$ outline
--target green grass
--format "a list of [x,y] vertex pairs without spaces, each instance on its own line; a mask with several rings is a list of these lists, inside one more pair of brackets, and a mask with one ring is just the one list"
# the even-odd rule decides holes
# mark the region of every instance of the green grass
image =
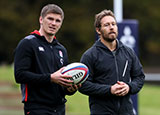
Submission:
[[66,96],[67,100],[66,106],[67,114],[68,115],[89,115],[89,109],[88,100],[88,96],[82,94],[77,91],[74,95],[70,96]]
[[10,82],[14,82],[14,73],[13,66],[7,65],[2,65],[4,66],[0,66],[0,81],[4,81],[5,83],[5,81]]
[[[160,103],[160,98],[159,100],[160,92],[160,85],[153,85],[145,84],[144,86],[138,95],[139,105],[138,104],[139,115],[160,115],[160,109],[159,111]],[[78,92],[72,96],[66,96],[67,100],[68,100],[66,104],[66,115],[89,115],[89,109],[88,100],[88,96],[86,96]],[[8,82],[11,84],[15,84],[15,82],[13,72],[13,67],[11,66],[0,66],[0,82]],[[21,106],[21,95],[20,97],[11,99],[13,98],[3,99],[4,98],[0,97],[0,107],[5,105],[14,106],[14,105]],[[20,108],[20,110],[16,109],[8,109],[10,110],[0,108],[0,115],[14,115],[15,112],[15,115],[22,115],[23,111],[23,108]],[[8,94],[9,93],[13,93],[18,92],[20,93],[19,89],[17,87],[15,88],[14,85],[12,85],[8,86],[0,87],[0,94],[4,93]],[[17,91],[16,89],[17,88]]]
[[160,98],[159,100],[160,92],[160,85],[156,86],[158,85],[149,85],[145,84],[143,88],[139,94],[139,111],[140,115],[160,115],[160,108],[159,110],[160,106]]
[[[138,104],[139,115],[160,115],[160,108],[159,110],[160,104],[160,98],[159,100],[160,92],[160,85],[156,86],[158,85],[153,85],[145,84],[144,86],[138,95],[139,105]],[[78,92],[74,95],[69,97],[67,96],[68,101],[67,104],[67,108],[68,112],[67,110],[68,115],[89,115],[88,97],[88,96],[83,95]]]

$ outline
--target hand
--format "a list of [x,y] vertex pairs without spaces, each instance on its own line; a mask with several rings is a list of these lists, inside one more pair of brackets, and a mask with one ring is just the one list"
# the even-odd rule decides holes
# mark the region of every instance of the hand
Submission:
[[74,92],[78,90],[78,88],[82,87],[81,86],[81,84],[77,84],[79,85],[72,85],[72,86],[67,88],[68,91],[70,92]]
[[122,87],[117,83],[111,86],[111,92],[113,95],[117,95],[118,92]]
[[112,86],[111,87],[111,93],[117,96],[126,96],[124,95],[128,94],[129,90],[129,87],[126,83],[118,81],[117,83]]
[[123,82],[118,81],[117,84],[121,85],[122,87],[117,93],[118,96],[126,96],[124,95],[128,94],[130,87],[128,86],[129,85]]
[[55,72],[51,74],[51,82],[53,82],[65,87],[72,87],[73,80],[72,82],[72,80],[68,80],[67,78],[71,78],[73,76],[67,75],[65,75],[61,74],[61,73],[64,68],[65,67],[62,68]]

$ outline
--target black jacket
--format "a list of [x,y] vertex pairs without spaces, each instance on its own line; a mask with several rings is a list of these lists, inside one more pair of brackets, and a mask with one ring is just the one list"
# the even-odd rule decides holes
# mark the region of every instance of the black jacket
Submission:
[[14,66],[15,78],[16,82],[21,84],[21,88],[23,99],[22,97],[22,102],[25,103],[36,103],[45,105],[56,106],[64,104],[66,101],[65,96],[66,94],[70,94],[66,89],[59,85],[54,83],[51,83],[50,74],[56,71],[62,67],[68,64],[68,58],[66,49],[58,42],[55,37],[52,43],[47,42],[43,35],[42,36],[35,34],[33,34],[28,36],[21,40],[16,49],[15,52]]
[[[145,76],[142,69],[142,66],[139,61],[133,50],[124,45],[120,42],[117,40],[118,46],[117,44],[117,49],[115,53],[111,52],[99,39],[93,46],[84,53],[81,59],[81,62],[87,65],[90,71],[90,74],[87,80],[83,83],[81,89],[80,87],[79,91],[84,94],[89,95],[89,99],[91,114],[121,115],[120,114],[124,115],[129,114],[127,115],[132,115],[133,110],[132,100],[131,102],[130,96],[131,94],[135,94],[139,92],[143,85]],[[119,97],[112,95],[110,90],[111,86],[112,85],[116,83],[118,81],[122,81],[128,84],[130,88],[129,94],[125,96],[121,97]]]

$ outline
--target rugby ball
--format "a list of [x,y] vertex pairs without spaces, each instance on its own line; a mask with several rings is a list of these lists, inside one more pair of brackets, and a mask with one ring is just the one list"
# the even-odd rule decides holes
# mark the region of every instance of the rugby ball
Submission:
[[76,63],[72,63],[66,66],[62,72],[62,74],[66,75],[70,75],[73,77],[68,79],[73,80],[73,84],[78,84],[82,83],[87,79],[89,75],[89,71],[88,67],[84,64],[83,63],[75,62]]

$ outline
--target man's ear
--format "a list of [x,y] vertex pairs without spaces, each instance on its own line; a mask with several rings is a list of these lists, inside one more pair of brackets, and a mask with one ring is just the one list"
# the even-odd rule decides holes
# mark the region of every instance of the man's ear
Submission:
[[100,35],[101,34],[100,29],[101,28],[96,28],[96,32]]
[[39,18],[39,23],[42,24],[42,21],[43,19],[41,15]]

